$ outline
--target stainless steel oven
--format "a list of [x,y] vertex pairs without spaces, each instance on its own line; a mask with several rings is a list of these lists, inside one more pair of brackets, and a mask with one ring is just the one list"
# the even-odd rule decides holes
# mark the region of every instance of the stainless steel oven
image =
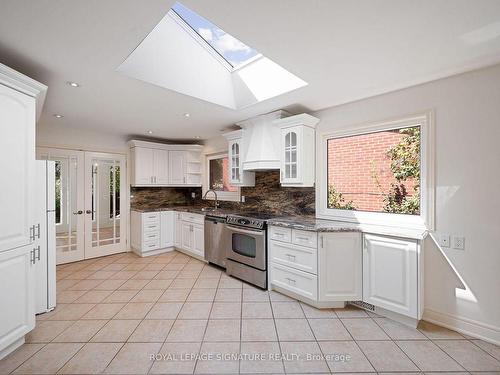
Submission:
[[235,216],[231,215],[227,217],[226,226],[228,239],[226,256],[227,260],[226,265],[226,272],[231,275],[263,288],[267,288],[267,229],[265,220],[257,218]]

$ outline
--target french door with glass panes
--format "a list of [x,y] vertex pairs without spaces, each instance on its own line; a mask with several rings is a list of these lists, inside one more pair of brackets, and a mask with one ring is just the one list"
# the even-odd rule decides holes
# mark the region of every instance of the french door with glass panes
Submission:
[[124,201],[121,197],[121,192],[125,192],[125,181],[119,177],[125,170],[125,157],[120,155],[49,148],[38,148],[37,153],[38,158],[56,161],[55,192],[56,242],[56,263],[61,264],[126,251],[124,212],[125,208]]

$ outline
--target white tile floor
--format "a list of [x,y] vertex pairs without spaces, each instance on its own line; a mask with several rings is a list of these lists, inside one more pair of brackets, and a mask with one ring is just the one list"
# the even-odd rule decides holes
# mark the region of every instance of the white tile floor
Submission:
[[268,374],[297,373],[386,373],[404,372],[408,374],[426,372],[500,374],[500,347],[466,337],[441,327],[424,323],[416,330],[354,308],[318,310],[275,292],[268,293],[225,275],[215,268],[177,252],[141,259],[130,253],[84,261],[58,267],[58,305],[54,312],[38,316],[36,329],[27,336],[27,343],[0,362],[0,374],[93,374],[98,373],[121,374],[182,374],[263,373]]

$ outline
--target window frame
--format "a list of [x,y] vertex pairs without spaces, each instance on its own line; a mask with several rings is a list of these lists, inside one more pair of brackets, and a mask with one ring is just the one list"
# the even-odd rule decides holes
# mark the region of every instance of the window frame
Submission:
[[[351,222],[363,225],[377,225],[398,228],[424,230],[434,230],[435,220],[435,192],[434,169],[435,162],[434,131],[434,115],[433,110],[413,115],[403,116],[395,119],[341,128],[335,130],[317,134],[317,146],[316,193],[316,217],[325,219]],[[421,166],[420,189],[420,215],[414,215],[348,210],[327,208],[328,174],[328,139],[346,137],[404,128],[413,126],[420,126],[421,138],[421,157],[420,162]]]
[[[202,185],[202,191],[203,197],[210,188],[210,161],[227,157],[230,165],[229,155],[228,152],[220,152],[216,153],[205,155],[205,175],[204,182]],[[234,192],[221,191],[217,191],[217,197],[219,201],[225,201],[240,202],[240,193],[241,195],[240,187],[234,185],[238,190]],[[211,194],[203,199],[207,200],[214,200],[213,194]],[[230,181],[230,173],[228,177]],[[231,172],[229,168],[228,173]]]

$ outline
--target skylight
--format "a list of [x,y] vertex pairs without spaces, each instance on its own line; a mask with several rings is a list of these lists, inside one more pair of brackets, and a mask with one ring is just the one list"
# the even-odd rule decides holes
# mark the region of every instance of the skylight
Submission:
[[232,68],[236,68],[244,64],[260,55],[257,51],[238,40],[192,10],[177,1],[171,9],[188,25],[204,40],[221,56],[230,64]]

